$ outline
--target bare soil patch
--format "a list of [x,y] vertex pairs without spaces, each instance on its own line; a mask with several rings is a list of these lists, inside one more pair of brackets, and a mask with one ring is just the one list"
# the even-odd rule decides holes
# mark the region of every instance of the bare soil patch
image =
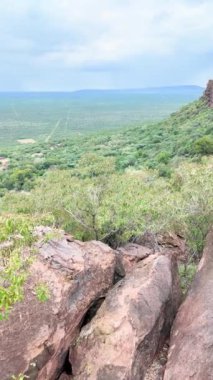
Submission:
[[18,139],[20,140],[16,140],[21,144],[33,144],[37,142],[33,139]]

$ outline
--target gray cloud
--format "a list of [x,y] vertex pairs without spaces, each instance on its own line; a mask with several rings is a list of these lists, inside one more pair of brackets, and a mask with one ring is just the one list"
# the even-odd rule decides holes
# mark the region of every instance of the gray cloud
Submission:
[[141,87],[151,85],[187,83],[203,84],[213,72],[212,56],[213,52],[213,4],[212,0],[200,1],[190,0],[130,0],[78,0],[78,4],[75,0],[52,0],[51,4],[46,0],[20,0],[16,2],[9,0],[1,0],[0,7],[0,52],[1,56],[0,75],[1,90],[64,90],[92,87]]

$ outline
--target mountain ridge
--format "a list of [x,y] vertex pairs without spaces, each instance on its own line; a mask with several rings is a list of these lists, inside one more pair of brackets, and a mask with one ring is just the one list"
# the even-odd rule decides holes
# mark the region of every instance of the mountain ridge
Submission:
[[134,88],[114,89],[82,89],[73,91],[71,92],[76,94],[95,93],[120,93],[124,92],[131,93],[151,93],[155,92],[157,93],[166,91],[167,92],[192,91],[191,90],[195,91],[199,91],[199,92],[204,90],[204,87],[199,86],[195,85],[176,85],[174,86],[170,86],[150,87]]

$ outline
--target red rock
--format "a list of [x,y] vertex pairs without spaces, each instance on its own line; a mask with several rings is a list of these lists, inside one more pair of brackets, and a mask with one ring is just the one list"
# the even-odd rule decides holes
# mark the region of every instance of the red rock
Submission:
[[139,245],[141,245],[147,247],[155,252],[159,252],[159,247],[157,237],[157,235],[148,231],[147,230],[144,234],[137,236],[134,240],[135,243]]
[[60,377],[59,380],[70,380],[71,378],[71,376],[66,374],[67,373],[63,373]]
[[213,286],[213,229],[208,235],[202,259],[190,291],[178,312],[172,331],[168,360],[164,380],[213,380],[213,296],[212,292]]
[[74,345],[70,348],[70,362],[72,366],[73,374],[73,379],[78,380],[138,380],[144,379],[146,371],[152,362],[159,344],[164,341],[166,336],[169,332],[170,327],[179,303],[179,287],[177,290],[177,267],[175,262],[172,258],[161,255],[151,255],[137,265],[130,274],[117,284],[108,294],[105,300],[93,320],[82,329],[79,337]]
[[[30,275],[25,287],[25,296],[23,301],[15,305],[7,320],[0,322],[0,380],[11,379],[12,375],[23,373],[29,376],[30,380],[56,380],[60,374],[67,354],[68,348],[78,333],[82,320],[93,301],[104,295],[113,282],[115,263],[115,255],[109,247],[99,242],[91,242],[83,243],[78,241],[68,242],[65,238],[59,241],[55,240],[43,245],[40,249],[40,253],[30,268]],[[39,283],[45,283],[50,294],[49,300],[45,302],[40,302],[35,295],[35,286]]]
[[187,252],[185,240],[183,239],[184,238],[173,233],[155,234],[149,232],[145,232],[143,235],[139,236],[135,239],[135,242],[140,245],[147,247],[151,249],[155,252],[160,252],[163,254],[171,254],[172,256],[176,256],[178,260],[184,261],[187,257]]
[[185,261],[187,258],[187,251],[186,244],[184,238],[173,233],[166,233],[164,234],[157,234],[157,240],[160,247],[160,251],[165,254],[170,254],[177,257],[178,260]]
[[131,243],[130,243],[122,247],[118,248],[116,252],[116,269],[117,273],[120,277],[124,277],[126,274],[130,273],[136,264],[141,261],[148,257],[149,255],[153,253],[153,250],[152,250],[148,248],[137,244]]
[[204,93],[204,100],[205,98],[207,102],[210,108],[211,107],[212,109],[213,105],[213,80],[209,80],[209,81],[207,85],[206,89]]

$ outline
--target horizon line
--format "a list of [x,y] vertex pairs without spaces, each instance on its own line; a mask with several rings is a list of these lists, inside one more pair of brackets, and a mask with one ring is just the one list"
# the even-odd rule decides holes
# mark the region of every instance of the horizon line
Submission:
[[182,85],[168,85],[158,86],[142,87],[112,88],[85,88],[73,90],[0,90],[0,94],[11,93],[73,93],[91,91],[89,92],[98,91],[127,91],[140,91],[151,90],[170,89],[177,88],[190,87],[204,89],[206,88],[204,86],[189,84],[184,84]]

